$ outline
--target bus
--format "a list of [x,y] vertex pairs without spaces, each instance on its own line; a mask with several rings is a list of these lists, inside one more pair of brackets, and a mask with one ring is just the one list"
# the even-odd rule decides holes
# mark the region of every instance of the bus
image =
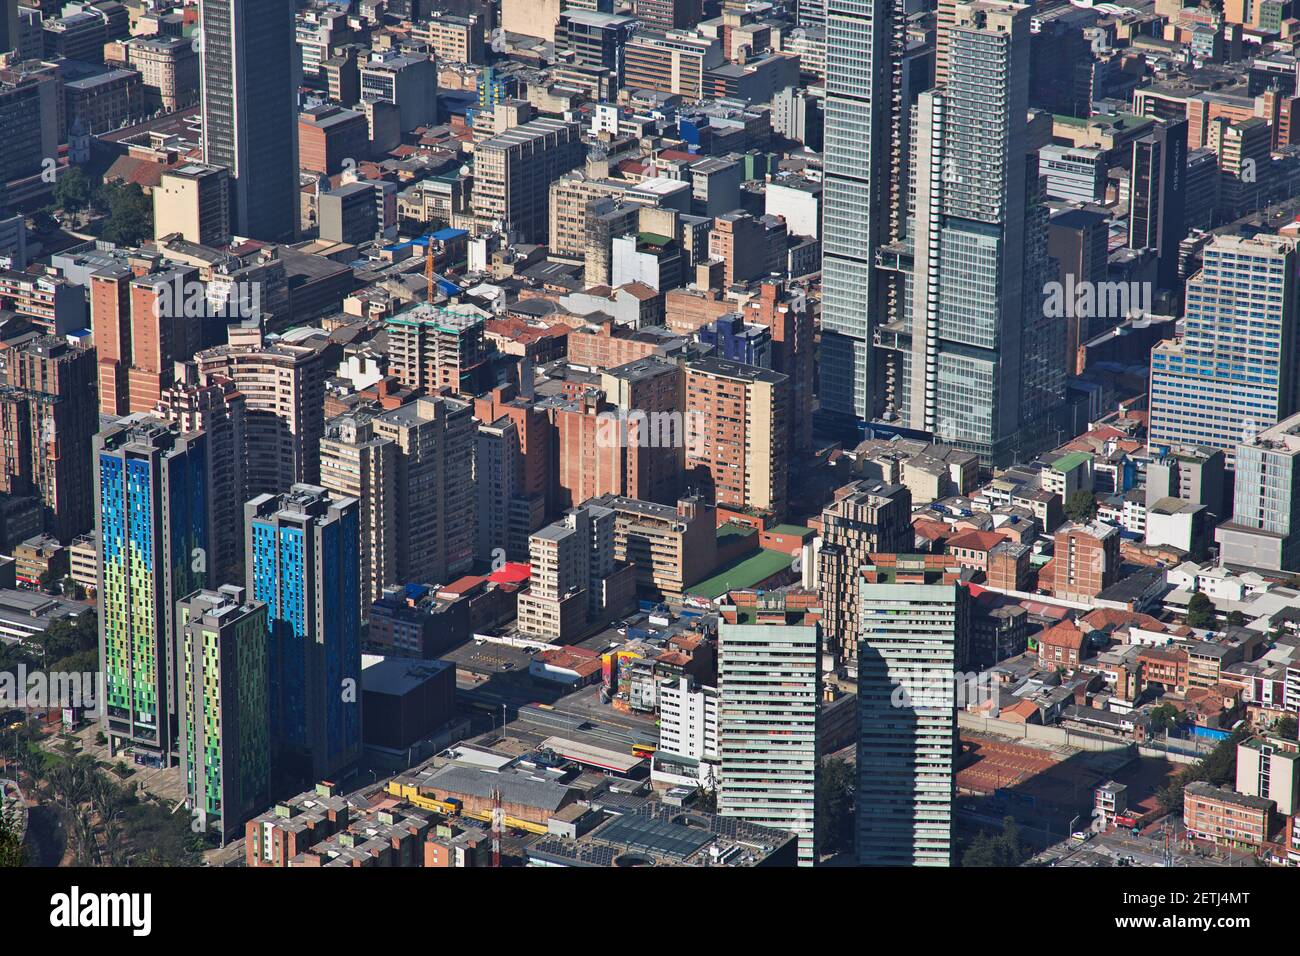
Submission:
[[646,759],[651,758],[658,748],[654,745],[644,744],[634,744],[631,748],[631,754],[635,757]]

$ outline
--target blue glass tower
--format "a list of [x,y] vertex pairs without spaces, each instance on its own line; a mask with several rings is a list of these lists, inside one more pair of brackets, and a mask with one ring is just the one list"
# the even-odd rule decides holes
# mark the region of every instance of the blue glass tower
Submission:
[[247,588],[251,599],[267,604],[269,627],[269,705],[272,740],[287,768],[318,780],[339,774],[359,758],[361,751],[360,685],[359,506],[355,498],[332,497],[323,487],[299,484],[283,495],[262,495],[245,504]]

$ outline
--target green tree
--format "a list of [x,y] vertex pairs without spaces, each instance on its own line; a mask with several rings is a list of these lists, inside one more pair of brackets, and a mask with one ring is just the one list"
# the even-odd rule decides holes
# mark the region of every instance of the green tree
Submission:
[[80,167],[72,166],[58,178],[53,194],[54,202],[59,207],[70,212],[78,212],[90,206],[94,199],[95,190],[91,179]]
[[1080,523],[1091,521],[1097,513],[1097,505],[1094,495],[1089,491],[1081,489],[1072,493],[1065,503],[1065,513],[1070,520]]
[[1032,848],[1022,842],[1017,824],[1013,817],[1008,816],[1003,819],[1003,832],[995,837],[986,831],[982,831],[978,834],[964,853],[961,861],[963,867],[1013,867],[1019,865],[1032,854]]
[[1227,625],[1234,627],[1240,627],[1246,625],[1245,617],[1242,611],[1234,609],[1227,615],[1226,620]]
[[1150,714],[1150,727],[1152,732],[1157,734],[1174,730],[1178,725],[1181,719],[1181,714],[1172,704],[1163,703],[1152,710]]
[[8,812],[0,812],[0,868],[11,868],[24,866],[26,859],[26,855],[16,816]]
[[1278,719],[1275,723],[1273,729],[1274,734],[1279,737],[1290,740],[1297,740],[1298,722],[1296,716],[1285,716]]
[[1237,745],[1250,736],[1250,731],[1243,726],[1221,741],[1212,751],[1199,761],[1180,770],[1165,787],[1158,791],[1157,798],[1161,809],[1168,813],[1182,812],[1183,804],[1183,791],[1187,784],[1197,781],[1204,781],[1220,787],[1235,781]]
[[816,798],[817,802],[816,823],[818,847],[821,853],[847,852],[852,846],[854,776],[852,767],[843,759],[830,757],[821,761]]
[[1196,590],[1189,600],[1186,615],[1186,622],[1189,627],[1200,629],[1212,627],[1215,619],[1213,602],[1202,592]]
[[107,219],[101,231],[101,238],[118,245],[135,246],[152,236],[153,224],[152,203],[137,183],[125,184],[118,180],[104,185],[96,205],[106,212]]

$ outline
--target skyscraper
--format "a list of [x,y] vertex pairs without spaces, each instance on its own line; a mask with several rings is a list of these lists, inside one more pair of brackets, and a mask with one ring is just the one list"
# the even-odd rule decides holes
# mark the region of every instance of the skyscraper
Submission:
[[206,585],[206,550],[210,536],[207,441],[203,434],[178,435],[158,419],[133,415],[101,432],[95,439],[95,475],[96,529],[99,536],[100,656],[103,679],[103,721],[111,755],[131,746],[138,758],[157,766],[168,766],[179,746],[176,715],[176,601]]
[[891,80],[889,57],[892,3],[888,0],[827,0],[825,5],[827,57],[824,152],[822,299],[820,369],[821,410],[845,421],[870,421],[876,414],[872,368],[872,325],[878,320],[879,304],[875,259],[878,247],[885,240],[888,221],[889,91]]
[[285,241],[294,238],[298,216],[297,121],[298,54],[295,45],[294,3],[290,0],[202,0],[200,7],[204,162],[229,169],[232,191],[231,220],[234,233],[268,241]]
[[267,628],[266,604],[244,601],[244,588],[225,584],[217,591],[201,590],[180,601],[177,608],[180,734],[187,806],[205,829],[214,828],[224,842],[236,836],[247,818],[264,809],[270,794]]
[[1237,446],[1296,411],[1295,347],[1297,314],[1296,253],[1294,241],[1264,234],[1253,238],[1225,235],[1216,237],[1204,248],[1202,269],[1187,282],[1182,338],[1159,343],[1151,352],[1149,442],[1154,448],[1172,445],[1204,445],[1234,455]]
[[476,426],[468,403],[439,396],[423,396],[414,402],[377,414],[373,421],[375,438],[391,440],[396,446],[396,580],[407,582],[446,582],[470,570],[474,555],[476,525],[473,456]]
[[1300,415],[1293,415],[1237,446],[1232,520],[1219,526],[1215,532],[1223,564],[1276,571],[1300,571]]
[[93,519],[91,444],[97,425],[94,386],[96,368],[93,350],[75,348],[59,337],[41,335],[8,349],[5,387],[0,388],[0,491],[13,496],[38,496],[43,504],[46,529],[65,542],[90,529]]
[[815,808],[818,770],[817,718],[821,694],[821,616],[816,595],[798,592],[764,594],[734,591],[720,607],[718,743],[721,763],[721,782],[717,803],[719,814],[798,834],[798,864],[811,867],[816,861]]
[[979,454],[986,467],[1008,463],[1035,441],[1033,433],[1060,404],[1064,394],[1065,354],[1061,324],[1042,307],[1046,269],[1046,215],[1038,197],[1035,135],[1028,118],[1029,7],[995,0],[957,5],[949,35],[947,85],[918,96],[912,153],[914,206],[909,234],[910,262],[900,261],[908,291],[899,328],[887,330],[892,393],[887,411],[906,427],[923,430],[959,448]]
[[857,856],[859,865],[912,866],[945,866],[951,863],[958,668],[969,639],[969,591],[956,581],[961,569],[943,567],[944,556],[880,555],[860,572],[862,615],[858,655]]
[[1132,169],[1128,246],[1133,249],[1153,248],[1157,253],[1157,284],[1164,289],[1176,289],[1178,284],[1178,249],[1187,232],[1184,211],[1184,196],[1187,160],[1187,120],[1178,120],[1173,122],[1158,122],[1154,130],[1133,142]]
[[249,598],[267,604],[270,633],[269,708],[273,746],[289,777],[321,780],[349,767],[361,754],[359,507],[355,498],[331,498],[324,488],[299,483],[284,495],[261,495],[246,503],[246,576]]

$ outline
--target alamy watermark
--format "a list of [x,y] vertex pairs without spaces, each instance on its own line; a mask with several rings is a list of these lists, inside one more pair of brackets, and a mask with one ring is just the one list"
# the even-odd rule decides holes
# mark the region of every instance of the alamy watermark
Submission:
[[933,669],[925,671],[896,684],[891,695],[891,706],[902,709],[964,709],[996,702],[998,698],[998,680],[992,671],[966,672]]
[[102,692],[102,678],[99,672],[30,671],[20,662],[14,670],[0,672],[0,709],[22,709],[35,708],[52,709],[75,708],[83,710],[89,719],[98,716]]
[[180,275],[176,275],[169,281],[155,286],[156,294],[154,305],[155,316],[162,318],[221,318],[232,320],[253,321],[262,316],[262,283],[254,281],[232,281],[228,283],[204,283],[200,281],[183,279]]
[[1148,282],[1108,282],[1076,281],[1073,274],[1067,274],[1064,282],[1051,281],[1044,284],[1044,316],[1052,318],[1100,318],[1119,319],[1151,313],[1152,308],[1152,284]]
[[647,412],[638,410],[619,409],[598,414],[596,441],[599,448],[685,448],[689,454],[696,455],[703,451],[707,432],[708,416],[696,410],[680,411]]

